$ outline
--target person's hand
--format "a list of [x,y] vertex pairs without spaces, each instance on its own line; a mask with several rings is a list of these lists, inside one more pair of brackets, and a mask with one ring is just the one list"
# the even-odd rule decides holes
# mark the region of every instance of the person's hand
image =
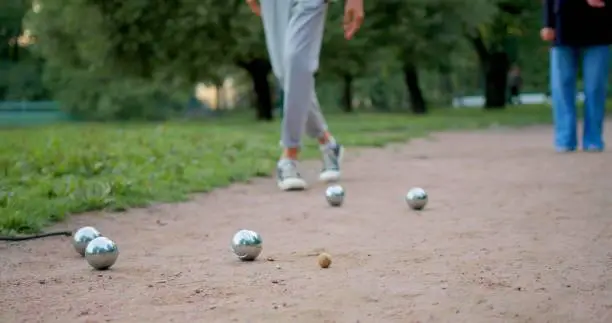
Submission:
[[597,8],[601,8],[605,7],[605,0],[586,0],[588,4],[592,7]]
[[555,30],[552,28],[547,28],[549,27],[541,29],[540,34],[542,40],[547,41],[553,41],[555,38]]
[[261,14],[261,8],[260,8],[258,0],[246,0],[246,1],[252,12],[258,16],[262,15]]
[[344,35],[347,40],[353,39],[352,38],[362,25],[364,17],[363,0],[346,0],[345,4],[344,21]]

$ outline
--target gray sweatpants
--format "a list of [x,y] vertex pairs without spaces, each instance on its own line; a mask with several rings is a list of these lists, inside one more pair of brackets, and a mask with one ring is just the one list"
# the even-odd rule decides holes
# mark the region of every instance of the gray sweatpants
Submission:
[[274,74],[279,81],[284,92],[284,108],[281,133],[281,142],[284,148],[301,148],[303,134],[307,133],[311,137],[320,138],[328,128],[321,113],[315,90],[314,74],[318,67],[327,7],[326,0],[260,0],[261,12],[266,38],[266,43]]

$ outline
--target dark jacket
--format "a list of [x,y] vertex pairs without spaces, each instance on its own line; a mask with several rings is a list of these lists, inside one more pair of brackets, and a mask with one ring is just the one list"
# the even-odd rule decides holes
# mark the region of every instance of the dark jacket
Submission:
[[578,47],[602,45],[608,45],[612,44],[612,0],[606,0],[606,6],[603,8],[594,8],[588,5],[587,0],[545,0],[544,17],[544,26],[555,29],[555,38],[554,45],[561,46],[574,46]]

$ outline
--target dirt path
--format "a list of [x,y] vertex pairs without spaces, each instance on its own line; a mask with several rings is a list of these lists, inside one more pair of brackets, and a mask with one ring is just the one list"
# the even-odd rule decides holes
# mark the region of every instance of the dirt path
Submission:
[[[279,193],[270,178],[196,197],[192,202],[131,211],[127,214],[78,216],[64,226],[94,225],[120,245],[120,259],[111,272],[95,272],[72,250],[67,238],[53,238],[16,244],[0,244],[0,322],[304,322],[471,322],[612,322],[612,153],[557,155],[550,150],[550,128],[538,127],[529,129],[447,134],[381,150],[350,150],[345,172],[346,204],[341,208],[328,208],[323,196],[324,185],[315,183],[307,193]],[[241,227],[258,231],[264,238],[264,249],[259,262],[241,263],[229,252],[229,239]],[[430,194],[429,208],[420,213],[408,210],[402,198],[410,186],[423,186]],[[313,255],[324,249],[334,257],[331,269],[320,269]],[[308,177],[315,178],[319,163],[310,163]]]

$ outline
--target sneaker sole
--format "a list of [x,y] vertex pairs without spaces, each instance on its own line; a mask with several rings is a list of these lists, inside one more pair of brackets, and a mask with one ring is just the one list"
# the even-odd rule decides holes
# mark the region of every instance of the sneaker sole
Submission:
[[286,179],[282,182],[278,182],[278,186],[281,190],[286,191],[300,191],[304,190],[308,187],[307,186],[306,182],[302,179],[294,178],[290,178],[292,179]]
[[[331,171],[326,171],[321,173],[319,177],[319,180],[323,182],[336,182],[340,180],[341,176],[341,172],[338,170],[333,170]],[[341,146],[338,158],[338,162],[341,166],[342,162],[343,158],[344,158],[345,150],[344,146]]]

